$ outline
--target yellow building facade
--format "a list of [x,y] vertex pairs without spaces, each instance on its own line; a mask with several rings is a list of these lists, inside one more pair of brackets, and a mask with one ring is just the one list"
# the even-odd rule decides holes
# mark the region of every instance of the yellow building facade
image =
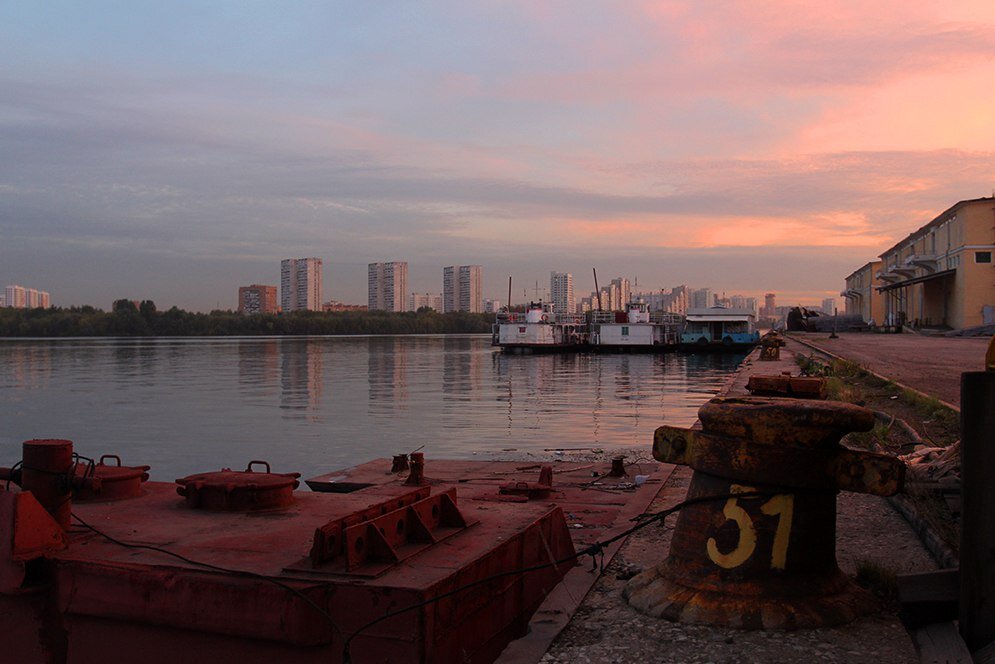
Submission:
[[882,261],[871,261],[845,278],[846,288],[840,293],[845,299],[845,311],[847,315],[860,315],[863,320],[873,325],[883,325],[885,318],[885,296],[876,289],[886,284],[875,276],[880,270]]
[[911,325],[915,327],[947,327],[958,329],[995,323],[995,198],[981,198],[959,202],[880,255],[880,261],[875,269],[873,289],[882,296],[883,318],[873,320],[880,325]]

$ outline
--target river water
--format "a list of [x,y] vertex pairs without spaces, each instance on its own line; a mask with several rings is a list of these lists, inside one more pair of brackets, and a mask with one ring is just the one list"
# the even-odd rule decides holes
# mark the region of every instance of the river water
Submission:
[[22,441],[34,438],[71,438],[78,453],[91,457],[117,453],[125,465],[150,465],[152,479],[163,481],[226,467],[241,469],[252,459],[269,460],[274,472],[301,472],[306,478],[364,461],[424,447],[427,458],[467,458],[495,453],[523,455],[548,448],[609,448],[640,445],[650,454],[653,431],[662,423],[687,427],[695,421],[698,407],[716,393],[743,357],[728,355],[505,355],[491,348],[489,335],[421,336],[235,338],[112,338],[51,340],[0,339],[0,465],[8,466],[20,459]]

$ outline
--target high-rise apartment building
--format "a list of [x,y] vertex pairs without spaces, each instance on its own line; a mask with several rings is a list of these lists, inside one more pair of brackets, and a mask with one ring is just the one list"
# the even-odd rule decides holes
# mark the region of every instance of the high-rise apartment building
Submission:
[[712,290],[709,288],[691,290],[689,304],[691,308],[709,308],[715,305],[715,299]]
[[302,310],[315,311],[321,311],[322,273],[322,258],[301,258],[299,259],[284,259],[281,263],[281,305],[283,313]]
[[28,288],[18,285],[9,285],[5,287],[3,297],[3,306],[14,308],[48,308],[50,305],[50,293],[32,288]]
[[368,268],[368,310],[373,311],[377,310],[382,311],[400,312],[408,310],[406,299],[408,291],[408,262],[384,262],[382,263],[369,263]]
[[631,288],[629,280],[624,277],[618,277],[610,281],[611,309],[617,311],[625,310],[631,299]]
[[484,313],[498,313],[500,310],[502,305],[500,300],[492,299],[484,299]]
[[753,297],[745,297],[745,309],[753,313],[754,317],[757,317],[759,313],[758,308],[758,302],[757,298]]
[[276,286],[253,284],[252,285],[240,287],[238,293],[238,312],[245,315],[258,314],[275,314],[278,309]]
[[417,311],[423,308],[429,308],[441,313],[443,310],[443,298],[441,294],[425,293],[411,293],[409,301],[409,311]]
[[5,306],[13,308],[26,308],[26,290],[24,287],[16,285],[8,285],[5,289]]
[[822,312],[828,315],[834,315],[836,307],[836,300],[833,298],[824,298],[821,305]]
[[468,266],[448,266],[443,269],[443,303],[445,312],[464,311],[478,313],[483,311],[482,284],[482,267],[478,265],[470,265]]
[[554,306],[554,312],[565,313],[574,313],[575,309],[575,302],[573,278],[571,273],[558,272],[552,271],[550,278],[550,293],[552,302]]
[[762,315],[772,317],[776,315],[776,297],[775,293],[766,293],[764,297],[765,304],[762,311]]

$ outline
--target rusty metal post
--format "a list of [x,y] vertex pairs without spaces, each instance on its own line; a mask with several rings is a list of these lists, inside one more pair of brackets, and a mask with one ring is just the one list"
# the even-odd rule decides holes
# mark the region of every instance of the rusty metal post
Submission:
[[706,499],[686,507],[679,514],[667,560],[631,580],[624,593],[630,604],[644,613],[676,621],[755,629],[795,629],[841,624],[877,608],[875,599],[840,571],[835,556],[836,494],[839,489],[886,495],[899,491],[904,478],[904,465],[892,457],[845,449],[838,442],[846,432],[869,430],[875,421],[872,411],[839,402],[770,398],[714,398],[699,410],[703,432],[664,426],[656,430],[653,455],[659,461],[689,465],[695,470],[687,499]]
[[393,456],[392,465],[390,472],[392,475],[409,469],[408,454],[399,454]]
[[413,485],[418,486],[426,483],[424,476],[424,454],[419,452],[414,452],[410,454],[410,473],[404,483],[406,485]]
[[627,475],[625,468],[625,456],[616,456],[611,459],[611,468],[608,474],[609,477],[622,477]]
[[71,504],[71,477],[74,469],[72,441],[55,439],[37,439],[23,442],[22,449],[22,470],[21,485],[24,490],[31,491],[38,501],[64,530],[68,530],[70,526]]
[[959,630],[969,650],[975,652],[995,640],[995,478],[990,474],[995,466],[995,367],[987,371],[963,373],[961,377],[961,463],[962,501],[960,555],[960,589]]

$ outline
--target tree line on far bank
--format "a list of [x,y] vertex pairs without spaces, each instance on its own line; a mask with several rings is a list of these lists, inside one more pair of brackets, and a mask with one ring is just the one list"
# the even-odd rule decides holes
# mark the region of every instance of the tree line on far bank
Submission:
[[440,334],[489,332],[494,319],[493,314],[454,312],[444,314],[425,308],[415,312],[400,313],[377,311],[317,312],[298,312],[276,315],[244,315],[230,311],[213,311],[209,313],[192,313],[175,307],[161,312],[150,299],[137,304],[129,300],[116,300],[110,313],[90,306],[62,308],[57,307],[29,309],[0,308],[0,337],[147,336],[327,335],[340,334]]

